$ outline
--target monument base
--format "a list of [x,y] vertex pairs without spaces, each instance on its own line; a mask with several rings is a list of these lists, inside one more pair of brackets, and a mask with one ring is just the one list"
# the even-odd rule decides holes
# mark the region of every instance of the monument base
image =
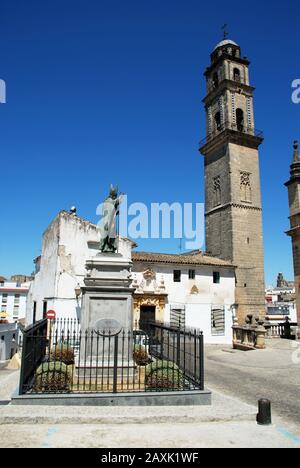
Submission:
[[116,376],[118,380],[123,378],[126,379],[127,377],[134,378],[136,371],[136,366],[133,360],[129,362],[123,363],[119,361],[115,364],[114,362],[108,361],[100,361],[92,360],[87,358],[87,361],[81,363],[79,362],[75,363],[75,379],[81,379],[87,376],[99,381],[104,378],[112,380]]
[[115,378],[133,379],[135,372],[135,366],[133,360],[133,294],[135,290],[132,286],[131,271],[132,261],[120,254],[114,253],[101,253],[86,262],[87,275],[84,280],[85,285],[82,289],[83,297],[81,320],[81,329],[82,337],[79,356],[76,366],[77,378],[82,379],[87,375],[95,381],[100,376],[108,380]]

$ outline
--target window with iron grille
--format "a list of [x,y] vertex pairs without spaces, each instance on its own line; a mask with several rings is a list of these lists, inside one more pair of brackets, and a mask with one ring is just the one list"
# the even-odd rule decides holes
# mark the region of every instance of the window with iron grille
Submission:
[[180,328],[184,328],[185,326],[185,309],[179,309],[172,308],[170,314],[170,323],[171,327]]
[[225,335],[225,312],[224,307],[219,306],[221,307],[213,307],[211,313],[211,325],[212,335],[215,336],[221,336]]

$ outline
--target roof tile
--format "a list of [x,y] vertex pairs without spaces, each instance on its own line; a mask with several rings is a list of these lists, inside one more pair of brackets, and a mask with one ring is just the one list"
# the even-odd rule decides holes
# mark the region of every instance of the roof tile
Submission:
[[202,265],[221,266],[234,268],[235,266],[230,261],[226,261],[221,259],[200,253],[196,254],[168,254],[162,253],[140,252],[132,252],[132,260],[136,262],[163,263],[181,264],[192,265]]

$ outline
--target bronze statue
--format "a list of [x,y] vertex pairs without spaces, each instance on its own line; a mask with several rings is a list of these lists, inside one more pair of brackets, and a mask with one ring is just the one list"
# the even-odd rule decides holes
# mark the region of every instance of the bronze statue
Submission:
[[119,214],[119,205],[120,205],[122,196],[118,194],[118,187],[114,187],[111,184],[109,195],[105,200],[102,205],[102,213],[103,217],[100,224],[100,252],[106,252],[115,253],[117,249],[117,218]]

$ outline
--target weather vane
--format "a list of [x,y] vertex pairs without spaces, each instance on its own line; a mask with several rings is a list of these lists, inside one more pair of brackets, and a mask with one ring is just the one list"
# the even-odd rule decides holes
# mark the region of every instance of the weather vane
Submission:
[[228,35],[228,24],[224,24],[222,27],[222,29],[224,32],[224,39],[227,39]]

